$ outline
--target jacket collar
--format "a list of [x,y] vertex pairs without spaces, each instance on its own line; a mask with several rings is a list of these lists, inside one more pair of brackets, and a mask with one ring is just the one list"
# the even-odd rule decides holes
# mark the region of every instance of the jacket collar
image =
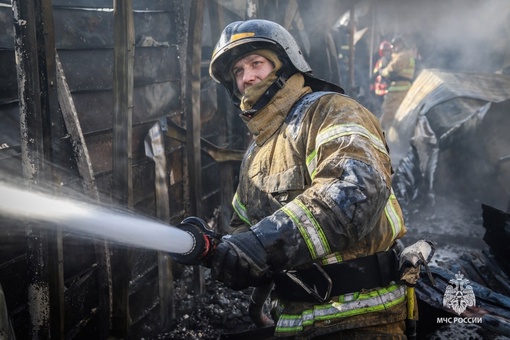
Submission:
[[290,77],[281,90],[277,92],[269,103],[256,114],[253,118],[241,117],[254,137],[255,143],[259,146],[263,145],[280,127],[296,101],[305,94],[311,92],[311,90],[308,86],[304,86],[304,78],[302,74],[297,73]]

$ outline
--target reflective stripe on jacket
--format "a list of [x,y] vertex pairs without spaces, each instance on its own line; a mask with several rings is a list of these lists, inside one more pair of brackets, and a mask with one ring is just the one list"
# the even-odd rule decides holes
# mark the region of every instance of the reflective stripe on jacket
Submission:
[[[384,137],[377,118],[353,99],[337,93],[313,92],[303,85],[303,75],[297,74],[291,77],[270,103],[246,123],[254,137],[254,142],[247,151],[241,167],[239,183],[233,202],[235,213],[231,223],[233,229],[245,230],[251,227],[271,257],[274,270],[280,270],[308,266],[313,262],[328,264],[365,256],[389,249],[395,240],[403,236],[406,232],[400,207],[391,190],[391,164]],[[334,297],[328,304],[314,304],[292,301],[280,301],[276,335],[297,335],[316,322],[327,321],[331,326],[352,328],[380,323],[382,317],[396,321],[405,319],[404,289],[397,284],[375,290]],[[392,312],[395,317],[385,314],[389,307],[397,310]],[[349,323],[342,323],[349,316]]]

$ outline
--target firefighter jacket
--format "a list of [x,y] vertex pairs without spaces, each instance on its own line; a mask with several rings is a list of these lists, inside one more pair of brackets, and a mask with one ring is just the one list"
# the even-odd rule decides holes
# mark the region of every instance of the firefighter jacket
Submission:
[[[233,202],[235,213],[231,223],[232,233],[252,229],[271,258],[271,265],[276,270],[305,267],[313,262],[324,265],[362,257],[386,250],[406,233],[400,208],[391,188],[391,162],[381,128],[376,117],[353,99],[334,92],[314,92],[304,85],[304,77],[299,73],[290,77],[282,89],[277,92],[270,102],[251,119],[243,118],[255,139],[248,149],[241,166],[239,182]],[[406,315],[405,298],[405,286],[391,283],[388,287],[367,291],[361,291],[334,297],[326,303],[302,302],[277,300],[275,310],[277,336],[329,333],[335,331],[404,320]],[[350,280],[346,277],[334,279]]]
[[371,89],[374,93],[375,95],[380,96],[384,96],[388,91],[388,83],[386,78],[379,74],[380,70],[384,68],[388,63],[389,62],[388,58],[384,57],[380,57],[382,58],[378,59],[374,66],[373,73],[375,79],[374,80],[372,85],[371,83]]
[[389,82],[388,92],[407,91],[411,86],[415,73],[415,60],[411,52],[407,50],[403,50],[392,54],[392,58],[388,65],[379,71],[380,75],[388,79],[390,83]]

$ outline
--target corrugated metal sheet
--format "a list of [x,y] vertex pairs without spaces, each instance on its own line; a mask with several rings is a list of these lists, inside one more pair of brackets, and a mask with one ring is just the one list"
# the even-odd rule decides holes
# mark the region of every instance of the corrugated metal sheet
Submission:
[[409,142],[414,134],[414,130],[420,115],[428,115],[429,111],[435,106],[455,98],[470,98],[488,102],[497,103],[510,99],[510,76],[498,74],[452,73],[435,69],[425,69],[419,74],[397,112],[395,121],[386,133],[391,152],[393,164],[396,166],[406,154],[410,146]]
[[434,204],[434,195],[438,192],[455,194],[464,199],[471,199],[487,202],[501,209],[505,209],[510,195],[510,169],[499,161],[510,154],[510,138],[504,137],[509,134],[504,127],[510,126],[510,75],[489,74],[450,73],[438,70],[425,70],[418,77],[397,112],[397,118],[388,132],[388,141],[396,173],[394,177],[394,189],[401,199],[410,200],[427,197]]

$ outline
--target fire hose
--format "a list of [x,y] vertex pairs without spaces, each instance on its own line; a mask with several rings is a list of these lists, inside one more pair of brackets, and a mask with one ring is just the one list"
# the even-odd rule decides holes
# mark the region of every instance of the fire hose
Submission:
[[[49,228],[58,227],[70,232],[90,238],[104,239],[125,245],[168,252],[175,260],[189,264],[206,264],[212,257],[217,244],[221,241],[222,235],[211,230],[203,220],[195,217],[189,217],[177,226],[170,226],[162,222],[119,209],[62,196],[56,196],[40,189],[18,186],[0,181],[0,215],[14,220],[40,222],[30,224],[34,228]],[[267,320],[266,316],[262,314],[262,308],[270,290],[265,287],[254,291],[250,304],[250,315],[256,325],[265,324]],[[12,226],[25,229],[25,223],[19,223]]]
[[[223,235],[212,230],[208,227],[205,221],[196,217],[187,217],[176,227],[189,234],[193,239],[193,246],[188,252],[179,254],[172,254],[172,257],[178,262],[189,265],[205,265],[207,266],[213,255],[217,244],[220,242]],[[273,326],[274,322],[265,314],[263,309],[266,301],[274,285],[271,283],[259,287],[255,287],[250,298],[249,309],[249,315],[251,319],[257,327],[262,327]]]

